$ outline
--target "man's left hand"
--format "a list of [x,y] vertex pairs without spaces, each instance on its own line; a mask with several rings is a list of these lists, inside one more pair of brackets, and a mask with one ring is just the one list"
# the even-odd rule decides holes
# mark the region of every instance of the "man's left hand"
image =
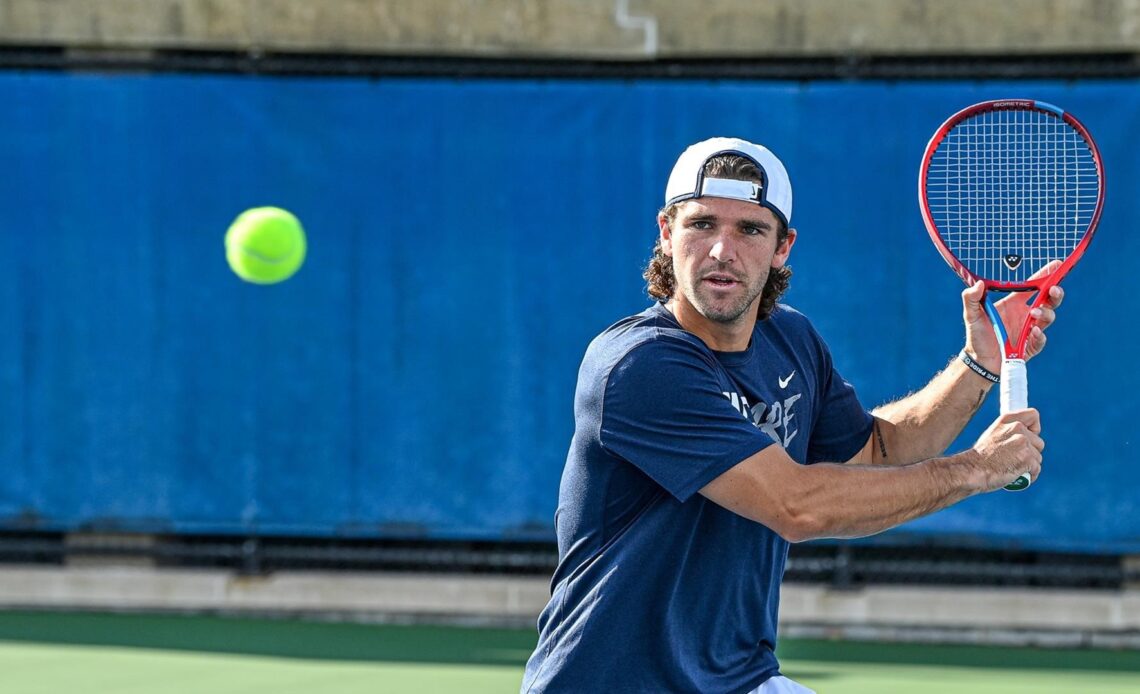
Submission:
[[[1000,371],[1004,348],[998,342],[982,304],[985,291],[983,282],[979,281],[962,292],[963,314],[966,330],[966,351],[979,363],[995,373]],[[1057,309],[1064,298],[1064,291],[1059,285],[1050,289],[1047,301],[1031,312],[1034,322],[1027,342],[1026,360],[1042,352],[1046,342],[1044,331],[1055,321]],[[1029,302],[1034,292],[1015,292],[996,302],[995,306],[1008,332],[1019,331],[1030,311]],[[1052,261],[1029,278],[1034,279],[1051,273],[1061,265],[1060,261]],[[1010,340],[1016,340],[1018,333],[1010,334]]]

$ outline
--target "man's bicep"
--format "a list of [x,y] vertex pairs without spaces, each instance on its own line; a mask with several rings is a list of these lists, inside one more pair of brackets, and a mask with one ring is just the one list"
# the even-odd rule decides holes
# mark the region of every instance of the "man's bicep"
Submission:
[[762,524],[789,540],[796,539],[797,512],[790,502],[800,493],[802,467],[788,456],[787,452],[779,446],[770,446],[745,459],[718,476],[700,490],[700,494],[722,507],[745,518]]

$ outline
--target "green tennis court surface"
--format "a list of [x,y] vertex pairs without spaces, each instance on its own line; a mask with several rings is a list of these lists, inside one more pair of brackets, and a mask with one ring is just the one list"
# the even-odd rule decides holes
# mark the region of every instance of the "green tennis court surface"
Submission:
[[[0,692],[7,694],[166,694],[263,692],[277,694],[410,692],[414,694],[506,692],[518,691],[523,665],[536,639],[532,630],[389,626],[209,617],[4,612],[0,614]],[[781,647],[785,673],[826,694],[863,694],[969,692],[973,694],[1071,692],[1140,694],[1140,653],[933,646],[785,640]]]

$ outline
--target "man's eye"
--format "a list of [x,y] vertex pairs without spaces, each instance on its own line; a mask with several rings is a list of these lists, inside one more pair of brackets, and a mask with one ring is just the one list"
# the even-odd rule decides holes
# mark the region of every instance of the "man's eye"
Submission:
[[703,230],[711,229],[712,227],[711,223],[707,221],[699,220],[691,222],[691,226],[696,229]]
[[748,235],[759,235],[763,232],[759,227],[750,226],[744,228],[744,232]]

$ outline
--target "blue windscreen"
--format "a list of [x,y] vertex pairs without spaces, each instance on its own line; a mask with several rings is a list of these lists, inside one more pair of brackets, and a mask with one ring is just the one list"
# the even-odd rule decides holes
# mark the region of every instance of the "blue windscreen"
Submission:
[[[1140,544],[1135,455],[1139,376],[1129,356],[1136,327],[1120,311],[1139,250],[1132,232],[1140,177],[1131,137],[1140,112],[1137,82],[716,82],[293,78],[0,72],[0,159],[7,174],[0,182],[0,514],[4,528],[114,527],[157,531],[484,538],[551,538],[561,465],[572,431],[572,401],[578,363],[589,340],[609,324],[648,305],[640,272],[651,251],[669,167],[686,145],[711,135],[741,136],[767,144],[787,164],[796,191],[794,275],[788,301],[812,318],[868,407],[920,387],[961,348],[960,283],[934,250],[922,225],[915,194],[919,160],[929,135],[951,112],[986,98],[1027,97],[1059,104],[1083,120],[1101,145],[1108,176],[1107,206],[1097,239],[1065,285],[1069,293],[1045,354],[1030,364],[1030,402],[1041,409],[1048,444],[1044,476],[1028,493],[981,496],[887,536],[953,539],[999,546],[1136,551]],[[282,206],[299,215],[309,234],[309,259],[295,278],[271,288],[244,284],[225,267],[222,239],[227,225],[243,208]],[[967,447],[996,413],[996,395],[954,447]]]

